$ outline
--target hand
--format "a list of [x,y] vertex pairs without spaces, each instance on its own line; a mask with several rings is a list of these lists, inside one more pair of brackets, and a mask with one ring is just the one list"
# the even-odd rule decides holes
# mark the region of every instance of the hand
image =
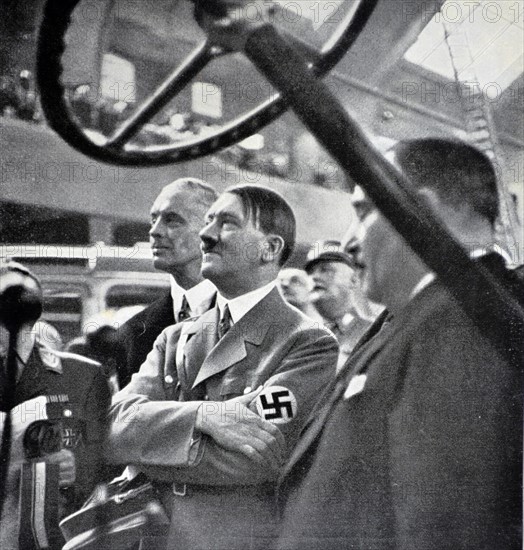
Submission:
[[286,444],[283,435],[276,426],[262,419],[255,413],[249,410],[246,405],[251,403],[260,392],[262,388],[258,388],[255,392],[223,402],[204,402],[198,409],[195,428],[211,437],[218,444],[228,450],[241,453],[260,465],[266,466],[274,471],[278,471],[284,461]]
[[59,487],[68,487],[74,484],[76,477],[76,470],[74,454],[70,450],[65,449],[48,455],[45,458],[46,463],[51,464],[59,464]]
[[[253,404],[257,396],[261,393],[265,386],[261,385],[258,388],[245,394],[231,399],[226,402],[233,403],[239,403],[249,408],[250,405]],[[253,412],[255,412],[255,409],[249,409]]]

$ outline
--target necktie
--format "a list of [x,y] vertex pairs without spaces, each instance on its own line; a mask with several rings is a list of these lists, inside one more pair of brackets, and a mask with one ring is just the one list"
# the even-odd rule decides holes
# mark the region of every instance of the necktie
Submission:
[[342,332],[339,327],[338,323],[335,321],[326,321],[324,324],[326,328],[328,328],[334,334],[337,339],[341,336]]
[[185,296],[184,294],[180,310],[179,311],[177,317],[177,322],[181,322],[185,320],[191,316],[191,311],[187,300]]
[[219,340],[223,338],[226,333],[228,332],[232,325],[232,319],[227,303],[224,309],[223,314],[218,326],[218,334]]

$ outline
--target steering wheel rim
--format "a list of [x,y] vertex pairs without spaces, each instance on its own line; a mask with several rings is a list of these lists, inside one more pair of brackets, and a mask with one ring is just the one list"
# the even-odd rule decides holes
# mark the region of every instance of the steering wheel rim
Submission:
[[[271,122],[287,110],[285,100],[278,94],[222,126],[220,130],[212,134],[173,144],[142,146],[121,145],[111,146],[108,140],[96,142],[75,122],[68,105],[61,80],[63,69],[61,61],[66,46],[65,38],[73,12],[81,0],[47,0],[38,38],[37,61],[37,78],[43,111],[50,126],[70,145],[84,154],[101,161],[116,164],[134,166],[155,166],[186,161],[214,153],[248,137]],[[321,78],[337,64],[359,35],[374,10],[378,0],[359,0],[354,10],[348,16],[349,20],[336,37],[327,41],[320,52],[310,50],[315,59],[310,62],[311,71]],[[207,40],[190,55],[198,57],[197,62],[205,62],[202,66],[190,65],[188,70],[190,74],[178,91],[164,97],[164,104],[170,100],[217,55],[213,44]],[[293,39],[302,51],[304,45],[298,40]],[[191,74],[191,68],[199,70]],[[145,101],[152,100],[154,94]],[[182,66],[171,74],[178,72]]]

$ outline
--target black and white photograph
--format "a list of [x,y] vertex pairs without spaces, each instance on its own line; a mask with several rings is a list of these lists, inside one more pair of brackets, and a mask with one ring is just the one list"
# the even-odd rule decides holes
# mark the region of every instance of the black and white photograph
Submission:
[[523,548],[524,307],[524,0],[0,0],[0,550],[518,550]]

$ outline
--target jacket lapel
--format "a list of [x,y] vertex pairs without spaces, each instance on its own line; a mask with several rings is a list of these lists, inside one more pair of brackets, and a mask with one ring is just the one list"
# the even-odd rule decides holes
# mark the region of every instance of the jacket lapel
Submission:
[[[144,332],[156,333],[158,327],[166,327],[175,323],[173,307],[173,301],[169,290],[166,294],[154,302],[150,307],[145,309],[144,312],[147,317],[139,319],[145,321],[142,326],[144,327]],[[137,317],[141,316],[139,313]]]
[[195,320],[185,331],[184,329],[186,343],[180,342],[184,347],[184,360],[179,368],[183,368],[183,372],[179,372],[179,379],[185,381],[186,389],[190,389],[206,357],[215,345],[218,339],[216,327],[219,319],[219,312],[218,307],[214,307]]
[[281,474],[281,479],[285,477],[293,468],[317,438],[321,432],[331,411],[332,411],[335,403],[340,399],[348,385],[351,378],[364,369],[368,364],[370,359],[378,353],[383,347],[388,339],[377,336],[360,347],[358,351],[353,353],[343,367],[336,380],[332,383],[323,403],[314,416],[310,416],[309,421],[304,428],[298,441],[292,453]]
[[432,284],[411,302],[400,315],[385,323],[388,314],[379,317],[374,325],[370,328],[371,332],[365,342],[359,344],[358,348],[352,353],[338,375],[335,383],[331,386],[331,390],[325,399],[324,403],[314,417],[310,417],[309,422],[304,428],[297,444],[281,475],[281,480],[289,473],[321,433],[330,413],[343,396],[352,378],[359,374],[364,372],[377,355],[387,346],[398,333],[405,330],[409,323],[416,325],[417,311],[421,309],[418,301],[431,299],[435,285]]
[[[193,388],[209,378],[218,374],[247,357],[246,341],[259,346],[262,342],[271,324],[275,322],[275,313],[280,307],[281,299],[277,289],[273,289],[270,293],[252,308],[239,322],[235,323],[222,339],[211,349],[205,358],[193,384]],[[215,321],[218,322],[218,314]]]

